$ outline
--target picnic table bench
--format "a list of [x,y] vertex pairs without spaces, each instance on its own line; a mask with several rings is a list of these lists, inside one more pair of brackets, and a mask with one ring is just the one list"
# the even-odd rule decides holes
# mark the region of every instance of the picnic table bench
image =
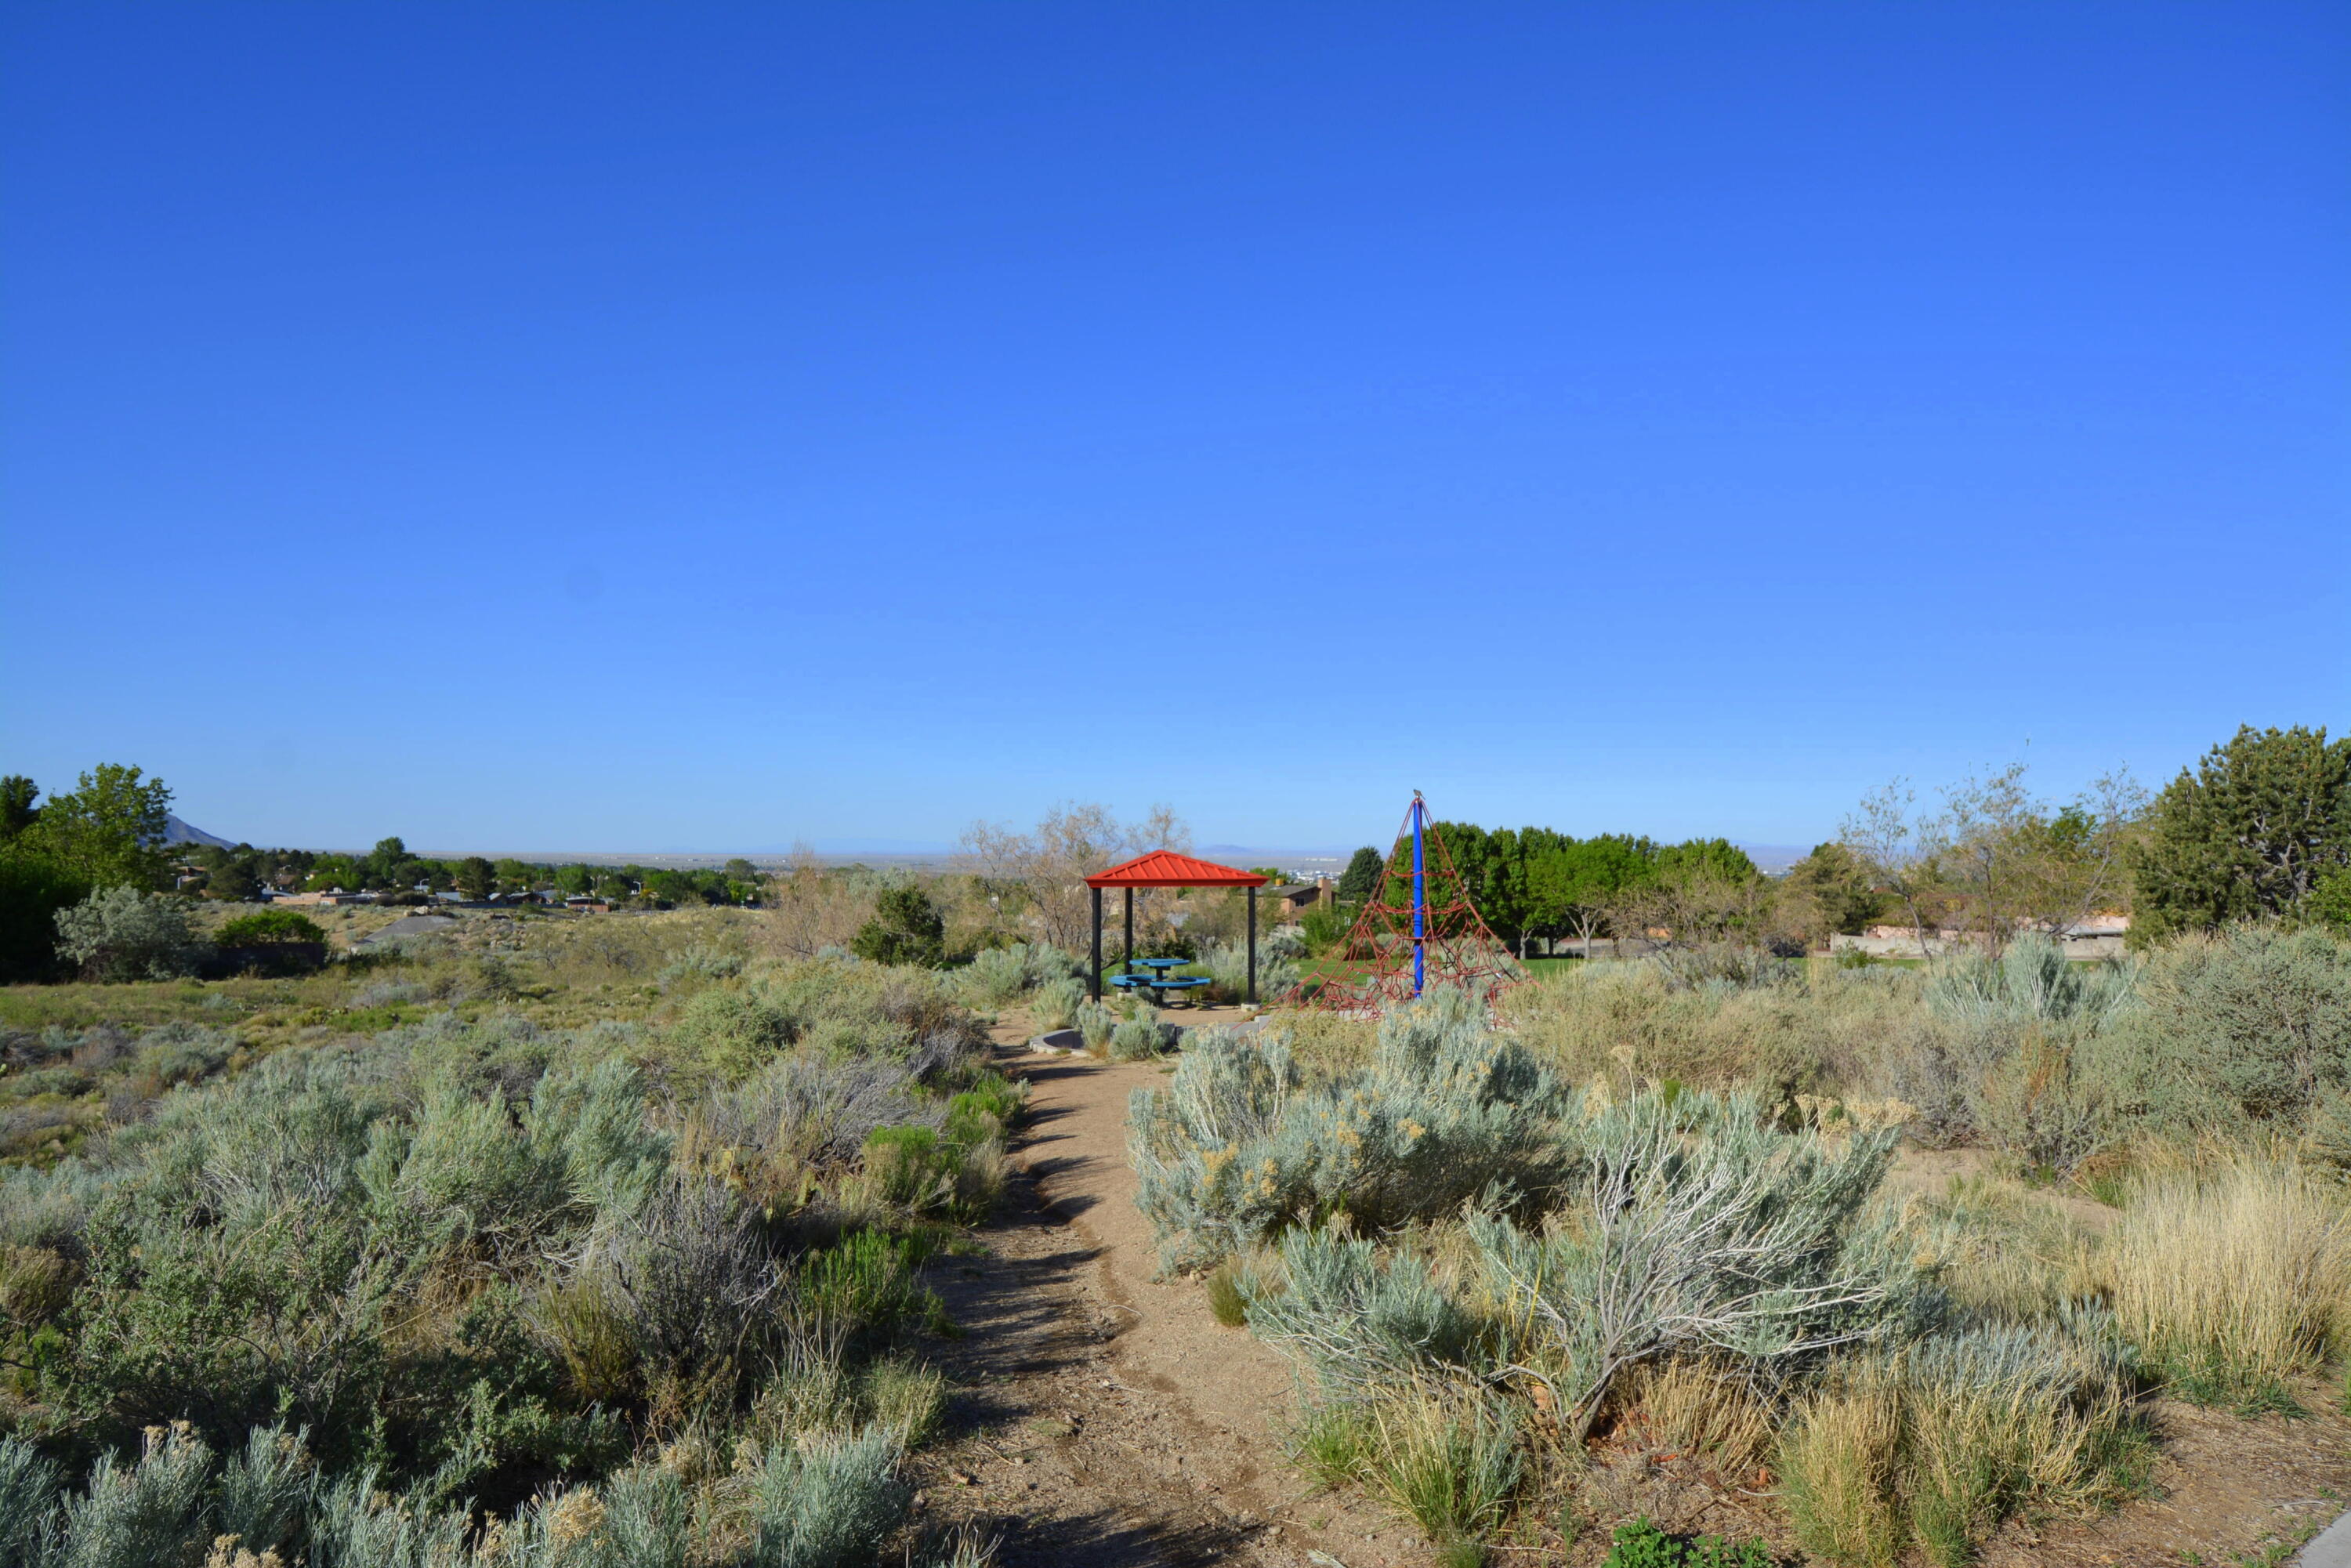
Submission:
[[1110,984],[1124,990],[1149,989],[1155,1002],[1165,1003],[1170,991],[1178,993],[1210,985],[1210,979],[1200,977],[1179,977],[1168,972],[1186,967],[1192,959],[1160,957],[1132,959],[1133,965],[1153,971],[1144,975],[1123,974],[1110,977]]

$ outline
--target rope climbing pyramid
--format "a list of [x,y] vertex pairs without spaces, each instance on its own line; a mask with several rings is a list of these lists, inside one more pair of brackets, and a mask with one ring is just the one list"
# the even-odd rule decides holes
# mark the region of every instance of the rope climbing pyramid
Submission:
[[1526,978],[1526,972],[1485,924],[1428,813],[1423,796],[1416,790],[1378,883],[1359,910],[1334,972],[1310,976],[1282,998],[1286,1003],[1353,1016],[1375,1016],[1384,1007],[1412,1000],[1440,985],[1466,989],[1489,1006],[1503,989]]

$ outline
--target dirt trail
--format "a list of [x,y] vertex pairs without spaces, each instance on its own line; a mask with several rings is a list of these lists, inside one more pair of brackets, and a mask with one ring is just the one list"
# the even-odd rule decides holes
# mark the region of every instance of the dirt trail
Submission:
[[939,1260],[931,1273],[965,1334],[940,1358],[958,1386],[956,1434],[922,1460],[923,1510],[935,1519],[977,1521],[1000,1536],[999,1563],[1071,1568],[1217,1562],[1293,1565],[1320,1550],[1352,1568],[1399,1568],[1426,1560],[1416,1532],[1361,1502],[1316,1492],[1282,1458],[1275,1430],[1290,1407],[1291,1375],[1285,1361],[1244,1332],[1217,1324],[1197,1283],[1153,1280],[1153,1247],[1125,1155],[1125,1107],[1134,1087],[1164,1082],[1155,1065],[1024,1055],[1006,1066],[1031,1082],[1028,1116],[1015,1147],[1016,1176],[998,1218],[981,1234],[987,1255]]

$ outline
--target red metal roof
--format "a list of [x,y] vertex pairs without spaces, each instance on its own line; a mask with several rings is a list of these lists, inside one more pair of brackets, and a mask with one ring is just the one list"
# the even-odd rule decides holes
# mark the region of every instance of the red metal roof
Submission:
[[1088,885],[1096,888],[1149,886],[1263,886],[1270,879],[1256,873],[1162,850],[1145,853],[1120,865],[1085,878]]

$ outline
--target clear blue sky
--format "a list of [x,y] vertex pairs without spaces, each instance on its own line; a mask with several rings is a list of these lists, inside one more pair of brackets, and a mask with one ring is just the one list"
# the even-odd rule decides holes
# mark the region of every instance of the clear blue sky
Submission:
[[1934,782],[2022,757],[2057,795],[2116,762],[2158,780],[2242,722],[2351,725],[2351,16],[2346,5],[6,5],[0,36],[0,767],[57,787],[99,758],[161,772],[195,823],[264,843],[643,849],[951,840],[973,818],[1027,821],[1058,799],[1176,806],[1206,843],[1349,844],[1388,831],[1416,786],[1449,817],[1807,843],[1891,774]]

